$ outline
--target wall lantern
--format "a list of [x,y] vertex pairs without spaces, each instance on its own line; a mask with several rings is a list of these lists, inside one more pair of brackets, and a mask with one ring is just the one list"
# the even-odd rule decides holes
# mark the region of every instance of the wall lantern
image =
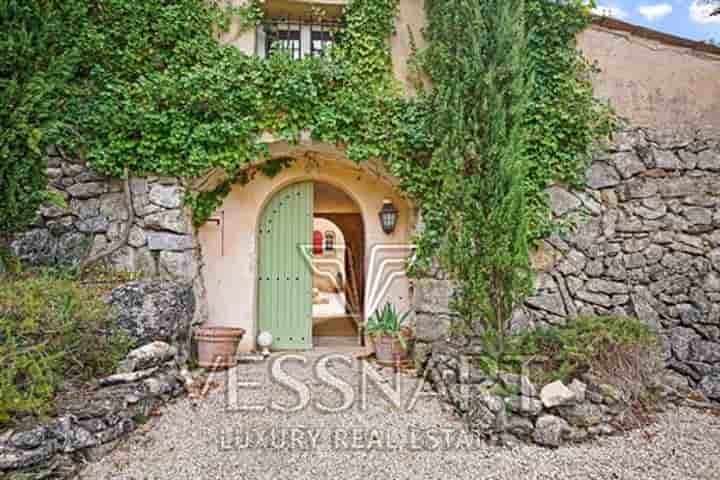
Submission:
[[398,218],[398,211],[393,204],[391,200],[385,199],[383,202],[383,206],[379,213],[380,222],[384,232],[389,235],[392,234],[396,227]]

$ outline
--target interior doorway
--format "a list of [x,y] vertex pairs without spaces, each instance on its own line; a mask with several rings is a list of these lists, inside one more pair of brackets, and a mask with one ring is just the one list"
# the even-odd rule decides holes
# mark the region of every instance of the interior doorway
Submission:
[[319,347],[360,345],[363,341],[361,332],[365,279],[365,237],[363,221],[360,209],[354,200],[342,190],[327,183],[318,182],[314,184],[313,219],[313,269],[312,324],[313,344]]

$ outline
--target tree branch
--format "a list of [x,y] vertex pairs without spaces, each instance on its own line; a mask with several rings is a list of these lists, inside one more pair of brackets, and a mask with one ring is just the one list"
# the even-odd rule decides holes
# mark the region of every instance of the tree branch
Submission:
[[130,176],[128,168],[124,167],[124,188],[125,200],[128,213],[128,219],[122,237],[114,242],[103,250],[93,255],[87,255],[80,264],[78,275],[82,278],[86,269],[103,259],[108,257],[123,247],[128,245],[131,230],[136,217],[133,205],[132,191],[130,185]]

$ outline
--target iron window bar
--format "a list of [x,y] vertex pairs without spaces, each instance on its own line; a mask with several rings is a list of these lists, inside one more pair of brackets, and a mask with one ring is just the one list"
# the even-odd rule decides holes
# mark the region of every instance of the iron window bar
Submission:
[[278,17],[264,21],[262,27],[265,37],[264,47],[266,56],[277,50],[288,52],[292,58],[297,60],[307,56],[322,56],[336,40],[336,33],[342,27],[338,21],[313,18]]

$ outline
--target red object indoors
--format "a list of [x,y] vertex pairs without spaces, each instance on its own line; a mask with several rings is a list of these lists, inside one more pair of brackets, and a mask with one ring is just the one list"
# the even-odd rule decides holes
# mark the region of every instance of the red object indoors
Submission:
[[313,255],[319,255],[323,253],[323,243],[324,239],[322,233],[316,229],[313,233]]

